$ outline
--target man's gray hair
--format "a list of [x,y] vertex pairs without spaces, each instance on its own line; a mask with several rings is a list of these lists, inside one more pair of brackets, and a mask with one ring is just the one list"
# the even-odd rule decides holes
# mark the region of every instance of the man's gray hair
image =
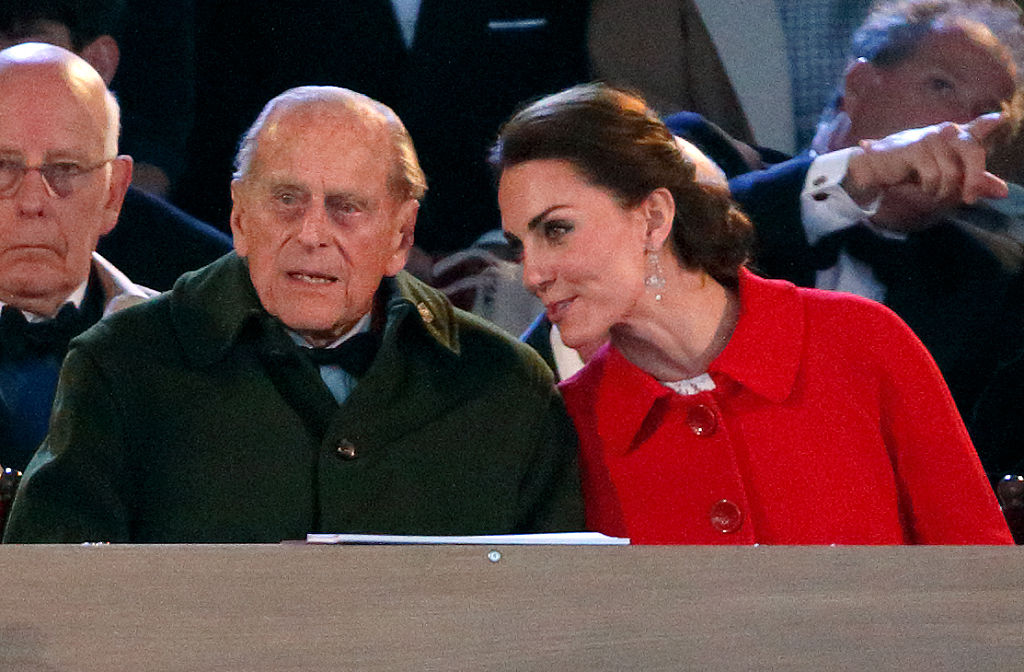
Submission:
[[[923,39],[934,32],[948,27],[979,25],[986,27],[1007,51],[1016,68],[1016,88],[1019,93],[1024,72],[1024,27],[1021,8],[1009,0],[889,0],[875,3],[865,20],[852,36],[849,58],[850,63],[862,59],[880,67],[892,67],[911,57]],[[821,124],[830,123],[837,114],[843,91],[841,78],[836,95],[822,114]]]
[[367,96],[341,87],[325,86],[303,86],[290,89],[277,96],[267,103],[253,124],[242,137],[234,164],[234,179],[243,180],[250,174],[257,152],[259,140],[263,129],[272,116],[289,112],[298,109],[325,106],[347,110],[358,115],[369,123],[378,122],[388,130],[394,152],[394,165],[389,173],[389,189],[398,200],[422,200],[427,190],[426,180],[410,136],[401,120],[389,107]]

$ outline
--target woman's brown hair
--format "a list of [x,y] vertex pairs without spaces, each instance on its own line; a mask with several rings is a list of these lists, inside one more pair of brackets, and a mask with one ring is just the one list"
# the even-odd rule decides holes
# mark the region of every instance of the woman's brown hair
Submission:
[[636,207],[654,190],[664,186],[673,195],[677,209],[671,232],[672,249],[680,264],[687,268],[703,270],[725,286],[736,288],[739,268],[748,260],[753,240],[752,225],[730,199],[727,189],[696,182],[694,165],[684,156],[673,135],[640,97],[628,91],[600,83],[578,85],[526,105],[504,124],[488,158],[496,173],[530,160],[559,159],[567,161],[590,183],[611,193],[624,208]]

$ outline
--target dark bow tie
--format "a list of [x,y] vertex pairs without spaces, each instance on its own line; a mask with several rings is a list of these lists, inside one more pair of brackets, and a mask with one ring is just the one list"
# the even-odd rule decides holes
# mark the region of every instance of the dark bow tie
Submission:
[[69,341],[83,331],[88,326],[80,312],[73,304],[67,302],[53,319],[36,322],[29,322],[21,311],[9,305],[5,306],[0,314],[0,348],[7,358],[15,360],[31,356],[55,355],[62,360],[66,353]]
[[897,281],[907,273],[911,248],[909,241],[883,237],[861,224],[827,234],[812,248],[812,264],[817,271],[830,268],[836,265],[840,251],[844,251],[852,257],[864,262],[870,266],[879,281],[888,286]]
[[335,348],[302,348],[317,366],[331,365],[338,366],[356,378],[360,378],[367,372],[371,365],[378,349],[378,340],[374,334],[367,332],[361,332],[346,340]]

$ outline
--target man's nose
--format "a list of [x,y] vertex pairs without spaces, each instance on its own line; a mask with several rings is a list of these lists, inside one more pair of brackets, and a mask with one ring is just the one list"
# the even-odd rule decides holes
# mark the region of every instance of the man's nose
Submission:
[[314,203],[307,208],[303,215],[298,236],[299,241],[305,245],[312,247],[326,246],[330,221],[323,203]]
[[26,170],[12,196],[15,200],[20,211],[23,215],[32,216],[42,215],[48,201],[56,196],[38,169]]

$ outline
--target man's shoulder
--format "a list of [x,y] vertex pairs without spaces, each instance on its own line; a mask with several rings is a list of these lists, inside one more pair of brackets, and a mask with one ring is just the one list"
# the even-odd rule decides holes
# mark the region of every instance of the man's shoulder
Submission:
[[440,345],[456,355],[462,364],[459,368],[465,373],[490,378],[496,378],[514,373],[544,384],[553,384],[553,378],[549,368],[535,351],[490,321],[454,306],[442,292],[404,272],[395,277],[396,296],[415,305],[425,331]]
[[790,198],[798,197],[803,187],[803,182],[814,160],[810,154],[805,152],[793,158],[762,170],[748,172],[732,178],[729,182],[730,189],[736,199],[741,202],[769,196]]
[[88,353],[92,357],[100,359],[111,357],[122,359],[134,351],[142,352],[161,347],[170,328],[168,304],[168,296],[163,294],[122,309],[108,315],[71,341],[71,349]]
[[235,285],[244,269],[243,261],[231,254],[205,268],[183,275],[171,290],[107,316],[72,342],[77,347],[83,347],[94,353],[120,357],[132,352],[151,352],[187,349],[188,343],[178,343],[184,333],[203,332],[232,318],[235,313],[240,311],[244,302]]

